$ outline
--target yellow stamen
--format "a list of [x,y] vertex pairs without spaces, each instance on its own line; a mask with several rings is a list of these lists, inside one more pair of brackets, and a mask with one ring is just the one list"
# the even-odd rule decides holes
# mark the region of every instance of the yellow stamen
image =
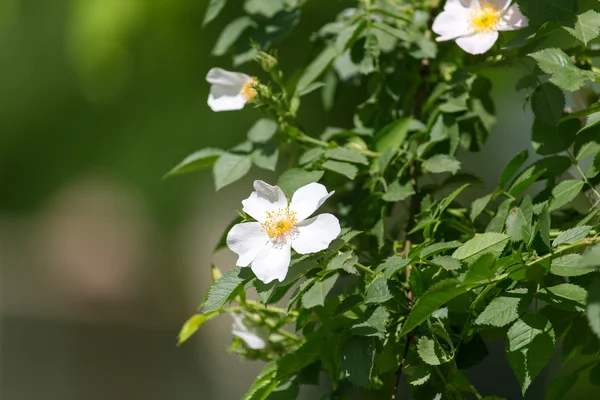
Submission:
[[257,90],[255,88],[256,85],[258,85],[258,80],[254,77],[252,77],[246,82],[242,88],[241,92],[242,96],[247,100],[245,101],[250,101],[255,98],[258,94]]
[[476,32],[486,32],[496,30],[496,28],[499,23],[502,16],[502,11],[496,8],[496,6],[487,2],[482,2],[481,7],[476,9],[471,12],[470,18],[470,22],[472,29]]
[[267,233],[270,238],[280,237],[291,233],[297,221],[296,213],[286,208],[282,208],[274,211],[268,212],[266,220],[262,225],[263,228]]

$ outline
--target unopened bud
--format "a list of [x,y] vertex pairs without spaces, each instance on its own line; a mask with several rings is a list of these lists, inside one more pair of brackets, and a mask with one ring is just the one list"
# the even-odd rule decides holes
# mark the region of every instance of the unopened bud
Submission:
[[213,263],[211,266],[211,273],[213,282],[215,282],[222,277],[222,274],[218,267],[216,267]]
[[278,64],[278,60],[273,56],[263,51],[259,51],[256,55],[255,58],[259,63],[263,69],[263,70],[267,72],[271,72],[277,65]]

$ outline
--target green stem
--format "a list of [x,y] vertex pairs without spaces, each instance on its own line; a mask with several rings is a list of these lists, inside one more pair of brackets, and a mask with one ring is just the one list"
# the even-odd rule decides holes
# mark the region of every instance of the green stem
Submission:
[[586,247],[590,245],[594,244],[600,241],[600,236],[594,236],[596,237],[586,238],[574,243],[567,245],[552,253],[549,253],[535,260],[529,262],[524,265],[528,268],[547,260],[551,260],[555,258],[563,255],[567,253],[570,253],[577,249],[581,247]]
[[260,311],[264,311],[271,312],[287,316],[291,316],[296,317],[298,316],[298,312],[292,310],[288,311],[282,308],[271,306],[266,306],[256,301],[249,300],[245,303],[249,308]]
[[572,160],[573,164],[574,165],[581,176],[584,182],[590,187],[592,191],[599,200],[600,200],[600,193],[596,190],[595,186],[591,183],[579,165],[579,164],[571,152],[571,151],[566,152],[568,153]]
[[372,275],[376,273],[371,269],[358,262],[355,265],[356,267],[365,272]]

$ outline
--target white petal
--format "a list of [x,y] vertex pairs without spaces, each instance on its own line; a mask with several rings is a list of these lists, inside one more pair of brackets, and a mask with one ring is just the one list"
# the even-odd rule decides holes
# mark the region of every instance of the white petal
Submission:
[[213,85],[229,87],[236,87],[241,88],[247,82],[252,78],[245,74],[237,72],[233,72],[225,70],[221,68],[212,68],[208,73],[206,77],[207,82]]
[[287,200],[282,190],[277,186],[272,186],[262,181],[258,180],[253,182],[255,191],[250,195],[250,197],[242,201],[243,207],[243,211],[248,214],[261,223],[265,222],[266,218],[266,213],[273,210],[287,207]]
[[296,213],[296,217],[298,222],[302,221],[307,218],[315,212],[330,196],[334,194],[334,191],[328,193],[324,185],[317,183],[310,183],[298,189],[293,195],[290,204],[290,210]]
[[470,33],[470,26],[468,20],[467,12],[463,9],[461,9],[456,12],[445,11],[439,14],[434,21],[432,28],[433,32],[441,36],[435,39],[438,41],[444,41],[454,39],[460,36],[466,35]]
[[222,90],[221,91],[222,87],[213,86],[209,95],[207,103],[212,110],[216,112],[224,111],[228,111],[239,110],[243,108],[247,102],[247,100],[243,95],[238,92],[234,95],[230,95],[229,93]]
[[258,279],[265,283],[269,283],[276,279],[282,282],[286,277],[291,258],[291,241],[283,242],[278,242],[276,238],[268,242],[267,244],[254,260],[251,265],[252,270]]
[[297,231],[297,236],[292,239],[292,246],[295,251],[300,254],[307,254],[317,252],[326,249],[333,240],[340,234],[341,230],[338,219],[333,214],[322,214],[304,221],[296,225]]
[[486,2],[492,5],[498,10],[504,11],[508,8],[511,2],[511,0],[487,0],[483,1],[483,0],[479,2],[481,3],[479,4],[484,5]]
[[234,225],[227,235],[226,242],[228,247],[234,252],[239,255],[236,265],[239,266],[248,266],[265,247],[270,238],[262,228],[261,224],[257,222],[249,222],[240,224]]
[[260,327],[248,328],[244,323],[242,315],[234,313],[232,316],[234,320],[232,330],[233,335],[240,338],[248,348],[258,350],[263,349],[267,346],[266,338],[268,338],[268,332],[265,327]]
[[475,7],[479,5],[478,0],[447,0],[444,6],[444,11],[455,11],[461,9],[471,8]]
[[482,54],[488,51],[494,44],[498,38],[498,31],[492,31],[490,32],[480,33],[476,33],[471,35],[460,37],[456,39],[456,43],[466,52],[472,54]]
[[497,29],[500,31],[516,30],[528,26],[528,21],[526,17],[522,14],[517,4],[514,4],[505,12],[499,24]]
[[241,93],[243,87],[251,78],[245,74],[236,72],[232,72],[219,68],[213,68],[208,73],[206,79],[211,85],[211,88],[208,100],[209,107],[214,111],[229,111],[242,109],[247,102],[247,100]]

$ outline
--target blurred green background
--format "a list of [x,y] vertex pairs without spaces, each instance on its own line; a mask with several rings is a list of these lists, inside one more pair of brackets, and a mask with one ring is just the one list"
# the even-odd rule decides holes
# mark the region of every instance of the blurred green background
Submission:
[[[231,322],[226,316],[213,321],[183,347],[175,347],[177,330],[201,301],[210,281],[210,262],[216,262],[224,271],[232,267],[235,259],[227,250],[213,257],[211,250],[249,192],[253,177],[274,181],[276,174],[253,170],[251,177],[215,193],[209,171],[164,180],[160,178],[186,155],[205,146],[228,148],[242,140],[257,114],[251,108],[235,113],[212,113],[206,104],[209,87],[203,78],[212,66],[231,68],[229,57],[213,58],[209,53],[223,25],[241,12],[234,1],[208,28],[200,28],[207,0],[1,0],[0,5],[0,231],[0,398],[9,400],[42,399],[78,400],[83,399],[238,399],[251,383],[262,365],[239,361],[237,356],[224,352],[230,341]],[[465,168],[480,175],[492,187],[504,165],[516,152],[529,147],[529,112],[523,109],[523,96],[513,91],[517,71],[493,72],[499,119],[498,126],[482,153],[461,155]],[[352,1],[309,1],[303,9],[302,20],[279,51],[282,68],[290,74],[310,56],[309,35]],[[328,125],[350,123],[351,106],[361,100],[341,94],[332,114],[325,116],[317,93],[308,97],[302,108],[303,123],[313,135]],[[486,370],[497,367],[491,361],[474,373],[490,389],[516,390],[516,384],[506,366],[492,383]],[[244,65],[244,73],[259,74],[255,65]]]

